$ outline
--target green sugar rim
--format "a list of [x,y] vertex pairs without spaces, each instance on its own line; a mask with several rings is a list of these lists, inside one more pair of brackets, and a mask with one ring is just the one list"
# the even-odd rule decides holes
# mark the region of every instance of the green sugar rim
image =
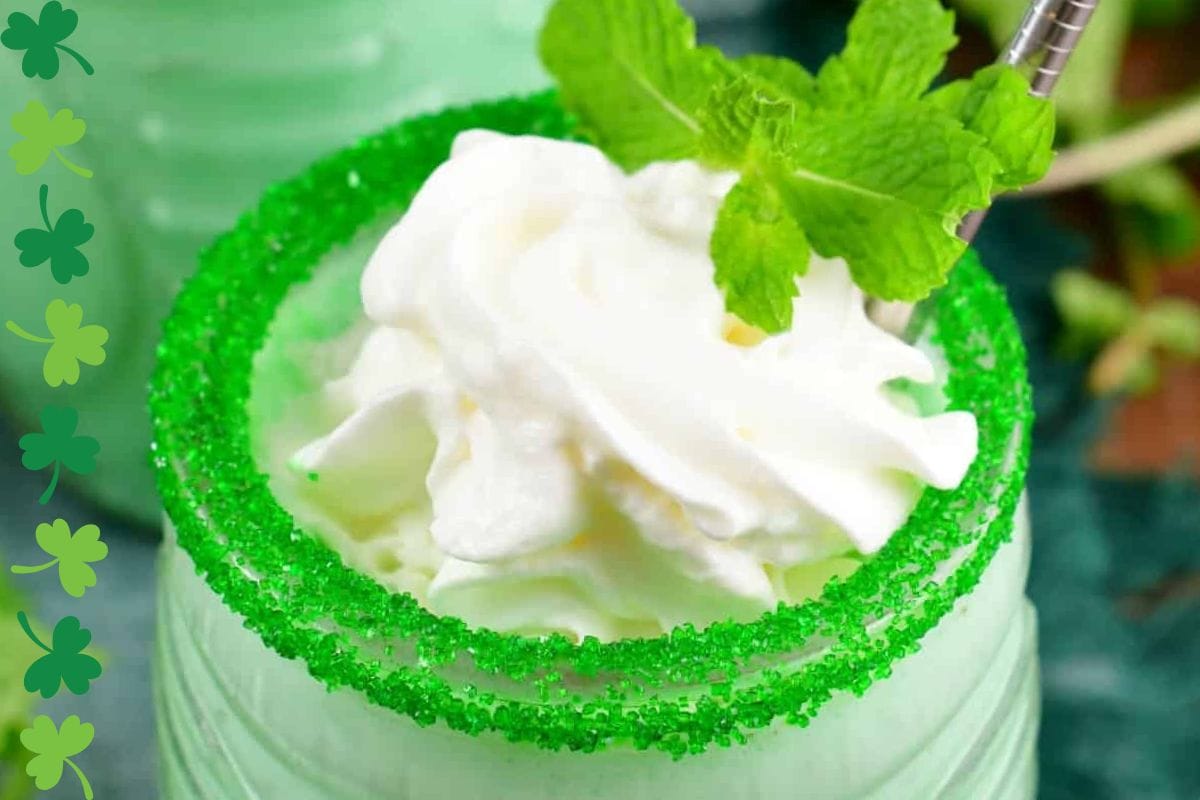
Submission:
[[[980,453],[955,491],[926,490],[910,518],[880,553],[844,580],[830,580],[819,599],[777,609],[750,623],[719,622],[701,631],[686,624],[659,638],[573,643],[561,635],[533,638],[471,628],[460,619],[434,616],[409,595],[395,594],[351,568],[326,543],[302,530],[274,498],[252,455],[247,406],[254,358],[288,289],[307,279],[325,254],[386,213],[401,213],[430,173],[447,158],[454,135],[471,127],[568,139],[573,126],[551,93],[460,108],[406,121],[314,165],[297,178],[268,190],[260,206],[208,249],[165,324],[150,400],[156,433],[152,451],[159,489],[181,544],[214,591],[279,655],[305,660],[311,673],[331,688],[350,687],[424,725],[439,721],[473,736],[489,730],[545,748],[593,751],[617,741],[678,756],[746,741],[746,734],[780,719],[805,726],[835,691],[863,692],[908,653],[979,580],[999,546],[1010,538],[1028,461],[1031,402],[1024,347],[1004,296],[971,252],[954,271],[949,286],[934,298],[938,337],[951,371],[946,389],[950,408],[973,411],[979,424]],[[458,660],[458,674],[512,688],[496,692],[438,672]],[[962,525],[963,516],[984,507],[996,511],[984,524]],[[597,689],[579,697],[563,673],[579,675]],[[829,646],[804,662],[787,663],[806,646]]]

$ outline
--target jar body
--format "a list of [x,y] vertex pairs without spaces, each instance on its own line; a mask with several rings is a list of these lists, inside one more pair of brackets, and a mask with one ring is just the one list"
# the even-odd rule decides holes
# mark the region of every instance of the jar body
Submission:
[[[81,26],[69,43],[85,54],[98,73],[89,78],[67,57],[54,81],[30,81],[20,73],[20,54],[1,53],[0,95],[14,111],[36,96],[51,112],[67,106],[88,123],[86,138],[69,149],[72,160],[95,171],[90,181],[66,172],[54,159],[36,175],[12,178],[0,195],[4,218],[39,227],[38,185],[48,183],[51,221],[68,208],[79,208],[97,231],[81,250],[91,261],[91,273],[60,288],[44,267],[6,270],[0,315],[34,329],[48,300],[58,296],[83,306],[88,321],[106,325],[111,335],[105,368],[85,373],[88,391],[73,398],[87,432],[104,432],[105,458],[80,487],[114,509],[151,522],[159,507],[146,457],[150,434],[144,396],[162,320],[182,280],[192,273],[199,249],[232,224],[269,183],[289,177],[315,158],[412,114],[479,98],[538,89],[549,83],[537,61],[534,40],[549,0],[338,0],[187,0],[150,3],[145,0],[96,0],[81,11]],[[0,338],[0,401],[22,427],[32,425],[54,391],[41,380],[43,352],[7,335]]]
[[161,558],[156,688],[164,800],[242,800],[247,798],[458,800],[485,796],[516,800],[608,798],[766,800],[803,797],[812,800],[1028,800],[1035,796],[1035,745],[1039,708],[1034,614],[1024,594],[1029,548],[1028,520],[1022,508],[1013,540],[999,550],[976,588],[922,639],[920,650],[895,664],[891,677],[873,683],[863,696],[836,694],[805,729],[783,723],[751,733],[749,742],[673,761],[667,754],[617,746],[595,753],[552,752],[494,735],[469,736],[438,725],[426,728],[349,690],[328,691],[308,674],[303,663],[285,660],[266,647],[194,572],[190,558],[167,538]]

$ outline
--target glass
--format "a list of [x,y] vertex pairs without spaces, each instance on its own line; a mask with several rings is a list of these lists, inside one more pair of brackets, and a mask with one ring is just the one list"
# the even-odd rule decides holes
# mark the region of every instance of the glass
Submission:
[[[144,396],[161,322],[180,283],[193,271],[198,251],[232,223],[269,183],[288,177],[316,157],[408,115],[474,99],[543,88],[548,82],[536,58],[535,36],[550,0],[197,0],[97,0],[80,9],[80,26],[70,42],[94,64],[97,75],[87,78],[69,58],[54,81],[29,81],[20,73],[20,54],[1,50],[0,97],[14,111],[36,96],[52,111],[67,106],[88,123],[87,137],[71,149],[71,158],[96,172],[91,182],[70,174],[53,161],[37,175],[13,179],[0,194],[3,218],[39,227],[38,186],[49,182],[51,220],[69,208],[79,208],[96,227],[95,237],[81,250],[91,261],[91,273],[63,287],[53,283],[46,269],[6,268],[0,318],[37,323],[47,300],[60,296],[83,307],[89,320],[109,327],[108,359],[103,369],[84,376],[87,391],[72,397],[86,430],[104,433],[104,457],[80,487],[115,509],[151,523],[160,513],[146,456],[150,435]],[[12,336],[0,336],[0,380],[4,405],[22,426],[32,426],[44,404],[63,401],[41,380],[40,352]]]
[[[980,470],[947,499],[939,518],[931,493],[884,551],[844,582],[829,585],[819,602],[775,612],[756,622],[594,647],[490,635],[426,613],[347,571],[327,548],[296,530],[275,503],[251,456],[247,400],[253,400],[254,358],[269,330],[307,331],[313,343],[337,336],[351,320],[337,319],[331,291],[352,292],[369,248],[444,154],[454,132],[474,125],[563,136],[566,124],[548,96],[540,96],[411,122],[319,164],[299,181],[271,192],[261,208],[218,245],[180,301],[168,328],[153,392],[159,474],[170,517],[161,559],[156,683],[163,794],[166,799],[213,798],[512,797],[590,797],[723,798],[1032,798],[1038,695],[1034,615],[1024,593],[1029,551],[1028,517],[1017,503],[1023,481],[1028,402],[1021,347],[1003,301],[977,264],[963,264],[929,320],[946,341],[953,391],[989,389],[967,399],[982,416]],[[989,376],[1012,376],[1001,392]]]

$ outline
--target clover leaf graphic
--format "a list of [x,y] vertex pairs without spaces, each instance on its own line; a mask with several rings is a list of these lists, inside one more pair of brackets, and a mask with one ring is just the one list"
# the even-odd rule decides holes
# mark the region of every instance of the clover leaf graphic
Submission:
[[99,527],[93,524],[87,524],[79,528],[73,535],[67,522],[60,518],[51,523],[42,523],[37,526],[35,536],[38,544],[53,560],[36,566],[13,565],[10,570],[15,574],[26,575],[38,573],[57,566],[60,583],[67,593],[76,598],[82,597],[87,589],[96,585],[97,580],[95,570],[89,565],[104,560],[108,554],[108,546],[100,539],[101,533]]
[[8,17],[8,26],[0,36],[0,42],[8,49],[25,52],[22,62],[22,71],[27,78],[40,77],[47,80],[54,78],[58,74],[60,67],[59,50],[71,56],[89,76],[94,74],[94,68],[80,53],[62,44],[75,30],[78,24],[78,15],[74,10],[64,9],[58,0],[52,0],[44,5],[36,22],[25,13],[15,12]]
[[56,224],[51,224],[47,206],[49,186],[42,184],[40,191],[40,209],[45,228],[28,228],[18,233],[13,243],[21,251],[20,263],[27,268],[35,268],[49,260],[52,275],[58,283],[66,285],[75,277],[81,277],[87,274],[90,268],[89,261],[78,249],[94,236],[94,226],[86,221],[82,212],[77,209],[69,209],[60,215]]
[[33,726],[22,731],[20,738],[22,745],[36,756],[26,765],[26,773],[35,779],[36,788],[43,791],[53,788],[61,781],[64,765],[71,767],[80,781],[86,800],[94,800],[93,790],[85,775],[71,759],[88,748],[94,737],[94,727],[89,723],[82,723],[78,716],[72,715],[63,720],[61,727],[56,727],[52,719],[43,714],[34,719]]
[[109,333],[104,327],[97,325],[81,326],[84,311],[78,303],[69,305],[61,299],[55,299],[46,307],[45,320],[50,337],[41,337],[30,333],[11,320],[6,323],[8,330],[21,338],[34,343],[51,345],[43,362],[43,376],[46,383],[54,389],[64,384],[75,385],[80,378],[80,363],[97,367],[105,361],[106,355],[103,345],[108,341]]
[[24,435],[18,443],[24,452],[21,462],[25,468],[34,471],[42,470],[53,464],[53,474],[49,485],[38,501],[44,506],[50,501],[58,483],[62,467],[81,475],[89,474],[96,468],[95,457],[100,449],[99,442],[92,437],[75,435],[78,422],[78,413],[74,408],[46,405],[39,416],[44,431]]
[[45,700],[54,697],[63,685],[75,695],[85,694],[90,689],[90,682],[101,676],[102,668],[98,660],[83,652],[92,640],[92,633],[81,625],[79,619],[73,616],[64,617],[56,624],[52,637],[53,647],[46,646],[32,630],[25,612],[17,613],[18,620],[27,637],[46,653],[29,667],[24,676],[24,685],[27,692],[40,693]]
[[8,154],[15,162],[17,172],[22,175],[30,175],[41,169],[52,153],[67,168],[84,178],[93,178],[93,172],[72,162],[63,155],[59,148],[80,142],[86,132],[86,121],[75,117],[70,109],[59,109],[52,118],[45,106],[37,100],[30,100],[24,111],[13,115],[12,128],[24,138],[9,149]]

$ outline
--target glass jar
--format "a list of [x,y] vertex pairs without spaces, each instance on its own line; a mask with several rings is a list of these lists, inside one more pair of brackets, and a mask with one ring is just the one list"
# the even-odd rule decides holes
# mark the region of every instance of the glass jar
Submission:
[[564,136],[569,125],[549,95],[454,110],[403,124],[318,164],[296,181],[277,188],[208,254],[167,324],[152,392],[156,466],[169,520],[161,559],[156,681],[163,796],[169,800],[279,796],[293,798],[672,798],[738,800],[785,798],[941,798],[1026,800],[1034,795],[1038,695],[1034,614],[1023,594],[1030,546],[1027,516],[1020,505],[1028,450],[1029,394],[1020,339],[1001,293],[974,258],[967,258],[931,307],[928,336],[947,364],[949,404],[977,414],[981,451],[961,487],[950,492],[927,490],[910,519],[882,551],[844,580],[832,580],[818,598],[747,623],[720,622],[700,632],[685,626],[663,637],[608,643],[497,634],[434,615],[346,567],[323,542],[299,529],[274,496],[254,454],[250,408],[261,354],[282,335],[330,340],[353,322],[327,309],[345,307],[328,293],[353,290],[352,274],[464,128]]
[[[160,513],[146,456],[150,436],[144,393],[162,320],[176,291],[195,266],[198,251],[237,219],[269,183],[291,176],[316,157],[411,114],[512,91],[531,91],[547,85],[533,42],[550,0],[254,0],[95,0],[78,9],[81,23],[70,41],[96,68],[89,78],[68,58],[53,81],[29,80],[20,73],[20,53],[0,50],[0,101],[14,112],[36,98],[52,112],[67,106],[88,123],[86,138],[70,148],[70,158],[96,172],[92,181],[73,175],[53,159],[37,175],[8,178],[0,195],[2,218],[39,227],[38,186],[48,183],[51,221],[68,208],[79,208],[97,230],[81,251],[91,260],[91,272],[60,287],[45,268],[5,267],[0,316],[34,330],[51,298],[82,304],[88,320],[109,328],[108,358],[102,370],[84,371],[85,391],[73,397],[85,430],[104,433],[104,456],[80,488],[117,510],[151,522]],[[21,426],[31,426],[55,392],[41,380],[41,352],[12,336],[0,336],[0,402]],[[37,17],[41,2],[18,9]]]

